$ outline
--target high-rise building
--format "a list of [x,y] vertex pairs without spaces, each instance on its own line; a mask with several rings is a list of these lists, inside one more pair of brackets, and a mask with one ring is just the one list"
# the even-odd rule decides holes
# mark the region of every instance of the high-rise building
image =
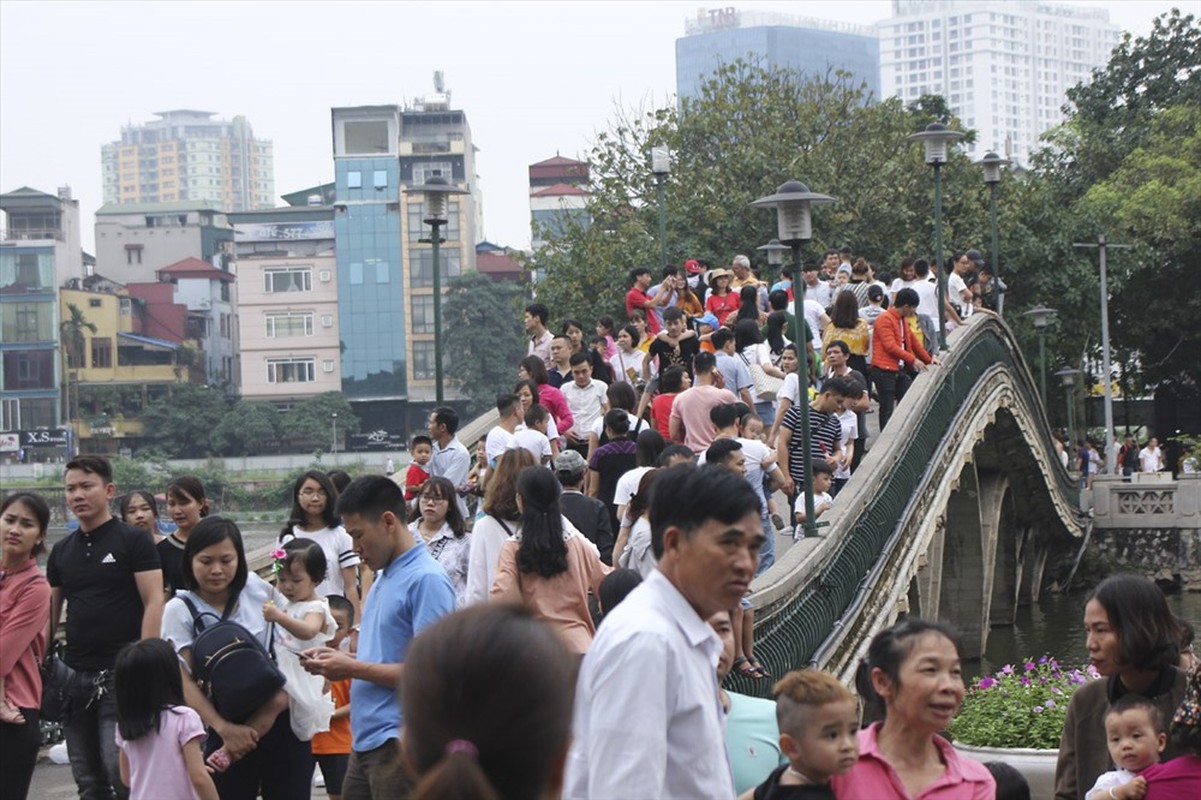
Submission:
[[879,23],[882,93],[910,102],[925,94],[941,95],[965,127],[977,132],[975,143],[964,146],[974,159],[991,150],[1024,165],[1037,147],[1039,135],[1062,122],[1066,90],[1090,79],[1091,70],[1104,65],[1119,40],[1119,27],[1109,22],[1107,10],[1037,2],[1017,3],[974,2],[970,0],[893,0],[893,17]]
[[0,431],[28,431],[57,427],[63,419],[60,396],[63,367],[58,343],[61,337],[57,290],[70,281],[84,278],[80,243],[80,216],[78,200],[72,199],[70,187],[61,187],[55,195],[25,187],[0,195],[0,208],[7,218],[0,240],[0,388]]
[[156,112],[159,119],[143,124],[123,127],[120,140],[102,146],[103,197],[105,203],[151,203],[181,201],[202,201],[222,211],[240,211],[272,207],[274,190],[272,141],[254,137],[250,123],[241,115],[229,120],[214,119],[214,112],[187,110]]
[[334,216],[336,247],[342,387],[365,428],[406,432],[424,422],[421,418],[435,397],[432,248],[422,197],[404,192],[437,175],[469,193],[449,198],[439,261],[442,291],[463,270],[474,270],[480,196],[470,128],[463,111],[453,109],[437,75],[434,92],[406,107],[393,105],[332,108],[336,198]]
[[557,155],[529,166],[529,187],[531,218],[532,248],[536,250],[548,241],[559,238],[571,220],[587,227],[589,219],[586,209],[588,196],[589,166],[587,162],[568,158]]
[[335,253],[334,208],[318,186],[289,207],[229,214],[235,233],[238,284],[241,386],[243,398],[289,403],[317,394],[341,390],[338,320],[337,260]]
[[775,12],[743,11],[729,7],[720,9],[699,9],[695,17],[685,20],[685,36],[676,40],[677,93],[680,98],[699,96],[701,87],[718,67],[739,60],[760,59],[764,66],[796,71],[803,78],[824,78],[835,70],[843,70],[852,74],[855,80],[864,82],[873,96],[880,96],[879,50],[876,30],[870,26],[828,21]]

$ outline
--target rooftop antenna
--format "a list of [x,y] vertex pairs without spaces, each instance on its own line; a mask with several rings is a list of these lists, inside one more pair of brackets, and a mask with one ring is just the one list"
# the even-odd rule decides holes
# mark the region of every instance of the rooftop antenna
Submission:
[[445,91],[444,86],[444,79],[442,70],[438,70],[433,72],[433,80],[435,91],[438,93],[442,93]]

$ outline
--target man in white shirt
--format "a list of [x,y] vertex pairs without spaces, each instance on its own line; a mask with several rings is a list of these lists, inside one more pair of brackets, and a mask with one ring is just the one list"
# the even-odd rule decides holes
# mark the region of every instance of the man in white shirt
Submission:
[[549,315],[549,309],[542,303],[533,303],[526,306],[523,321],[524,328],[529,339],[527,354],[535,355],[542,359],[549,369],[552,364],[550,346],[553,336],[546,326]]
[[560,432],[568,440],[568,446],[582,454],[587,454],[587,435],[594,422],[608,410],[607,395],[607,383],[592,379],[592,368],[585,353],[574,353],[570,358],[571,381],[564,382],[560,389],[566,400],[574,421],[572,427]]
[[1139,451],[1139,456],[1142,472],[1147,473],[1161,471],[1164,467],[1163,457],[1156,437],[1151,437],[1148,442],[1147,446]]
[[[815,301],[822,312],[831,305],[833,297],[833,291],[829,283],[820,279],[817,267],[811,264],[805,264],[802,268],[802,284],[804,288],[804,299]],[[834,252],[835,268],[837,267],[837,254]]]
[[471,459],[467,449],[455,437],[459,423],[458,414],[452,408],[443,406],[435,408],[431,413],[428,422],[428,432],[433,443],[433,452],[428,471],[432,477],[445,477],[457,488],[457,502],[462,513],[466,518],[467,512],[466,502],[461,492],[466,485]]
[[[749,587],[764,539],[758,496],[741,476],[722,468],[681,466],[665,470],[657,481],[650,512],[653,548],[660,566],[606,618],[582,663],[576,696],[572,744],[567,763],[564,797],[574,800],[628,800],[632,798],[729,798],[735,793],[724,742],[723,713],[715,674],[723,644],[706,621],[717,611],[735,606]],[[631,724],[631,709],[637,709],[637,724]]]
[[496,406],[499,417],[497,425],[490,429],[485,440],[486,459],[491,467],[495,467],[496,462],[505,451],[518,446],[515,439],[515,431],[523,422],[523,415],[521,403],[516,394],[506,393],[497,396]]

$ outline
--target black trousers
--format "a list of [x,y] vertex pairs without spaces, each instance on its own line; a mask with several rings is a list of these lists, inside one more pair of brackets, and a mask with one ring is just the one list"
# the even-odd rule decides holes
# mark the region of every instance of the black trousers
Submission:
[[907,372],[886,370],[873,366],[871,370],[871,379],[877,391],[879,406],[879,425],[882,433],[897,404],[904,396],[911,384],[912,380]]
[[[310,742],[298,740],[291,730],[289,711],[280,714],[271,730],[260,739],[257,746],[223,773],[214,774],[213,779],[221,800],[256,800],[260,795],[265,800],[296,800],[310,797],[314,763]],[[211,731],[203,749],[206,757],[221,746],[221,738]]]
[[26,800],[40,745],[39,708],[20,708],[25,720],[23,724],[0,723],[0,762],[3,766],[4,777],[0,782],[0,800]]

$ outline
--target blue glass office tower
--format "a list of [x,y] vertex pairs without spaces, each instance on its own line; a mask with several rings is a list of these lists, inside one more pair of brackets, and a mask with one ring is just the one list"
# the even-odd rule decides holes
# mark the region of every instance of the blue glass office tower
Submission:
[[698,97],[703,84],[720,65],[758,57],[765,66],[795,70],[803,77],[820,78],[835,68],[851,72],[857,81],[864,81],[874,97],[880,97],[879,52],[878,39],[871,28],[836,24],[802,18],[790,18],[781,14],[729,11],[688,20],[686,24],[687,35],[676,40],[677,92],[679,97]]
[[333,108],[335,180],[335,232],[343,394],[353,403],[364,430],[402,429],[407,395],[405,337],[406,306],[402,276],[402,244],[400,206],[399,153],[400,108],[396,106]]

